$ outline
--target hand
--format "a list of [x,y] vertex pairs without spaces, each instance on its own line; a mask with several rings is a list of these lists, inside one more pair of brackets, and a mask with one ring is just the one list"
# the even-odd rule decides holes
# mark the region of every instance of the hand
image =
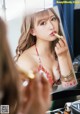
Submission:
[[63,38],[59,39],[59,40],[55,47],[55,51],[58,57],[66,57],[67,56],[68,48],[66,41],[66,39],[64,38]]
[[31,80],[28,86],[24,87],[21,88],[21,95],[20,100],[21,98],[20,102],[20,105],[18,114],[43,114],[49,109],[51,102],[50,90],[51,90],[50,86],[47,80],[41,75],[42,76],[36,76],[35,79]]

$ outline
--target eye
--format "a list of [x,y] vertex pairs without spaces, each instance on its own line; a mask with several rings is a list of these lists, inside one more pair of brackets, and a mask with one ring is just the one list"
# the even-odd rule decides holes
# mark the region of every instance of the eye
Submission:
[[39,24],[42,25],[46,25],[46,21],[43,21]]
[[56,21],[58,19],[56,17],[52,17],[51,20],[52,21]]

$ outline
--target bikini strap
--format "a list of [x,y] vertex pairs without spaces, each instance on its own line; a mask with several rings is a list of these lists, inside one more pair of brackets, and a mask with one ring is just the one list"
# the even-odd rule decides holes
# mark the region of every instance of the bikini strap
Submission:
[[50,77],[49,73],[46,71],[42,65],[42,64],[38,50],[36,46],[35,44],[35,47],[36,51],[38,58],[39,56],[39,66],[38,70],[40,71],[41,70],[47,74],[47,77],[51,85],[55,82],[53,80],[52,77]]
[[42,67],[42,65],[39,53],[37,48],[35,44],[35,46],[36,52],[39,59],[39,63]]

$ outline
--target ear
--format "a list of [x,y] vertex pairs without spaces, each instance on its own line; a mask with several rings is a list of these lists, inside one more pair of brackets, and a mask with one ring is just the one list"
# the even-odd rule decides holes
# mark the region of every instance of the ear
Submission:
[[31,35],[35,36],[36,35],[35,32],[34,28],[31,28],[30,31]]

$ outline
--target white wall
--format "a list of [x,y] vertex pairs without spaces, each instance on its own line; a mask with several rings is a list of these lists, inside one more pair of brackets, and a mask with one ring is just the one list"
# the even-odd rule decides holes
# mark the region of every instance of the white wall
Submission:
[[12,20],[8,21],[8,40],[11,50],[13,56],[15,56],[15,52],[17,44],[18,44],[18,40],[20,36],[20,31],[22,20],[22,18],[20,17],[18,17]]
[[[15,56],[15,50],[18,43],[18,41],[20,34],[20,30],[22,22],[23,14],[23,12],[26,6],[26,10],[28,11],[28,9],[33,7],[33,8],[37,10],[36,8],[39,7],[39,8],[42,7],[42,8],[47,7],[52,7],[53,5],[53,0],[45,0],[45,1],[44,3],[44,0],[6,0],[6,9],[7,7],[6,12],[6,18],[8,22],[8,40],[11,50],[13,56]],[[45,3],[45,5],[43,4]]]

